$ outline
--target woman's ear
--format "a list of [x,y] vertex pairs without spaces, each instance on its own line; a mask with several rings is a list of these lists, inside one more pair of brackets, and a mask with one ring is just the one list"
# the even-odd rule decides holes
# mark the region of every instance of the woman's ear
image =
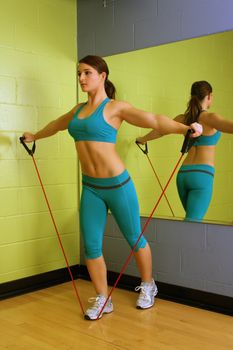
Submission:
[[102,72],[101,75],[102,76],[104,81],[105,81],[107,76],[106,72]]

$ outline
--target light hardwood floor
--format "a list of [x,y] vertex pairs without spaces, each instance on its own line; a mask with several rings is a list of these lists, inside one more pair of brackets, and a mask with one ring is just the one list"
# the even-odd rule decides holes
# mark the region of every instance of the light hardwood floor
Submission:
[[[142,350],[146,349],[161,350],[233,350],[233,317],[163,300],[157,298],[155,306],[147,310],[139,310],[135,309],[136,293],[117,289],[113,292],[114,312],[97,321],[88,321],[84,319],[70,282],[13,298],[6,299],[0,302],[0,350],[93,350],[97,349],[104,350],[116,349],[121,350]],[[87,299],[94,295],[90,281],[77,280],[76,283],[84,308],[88,306]]]

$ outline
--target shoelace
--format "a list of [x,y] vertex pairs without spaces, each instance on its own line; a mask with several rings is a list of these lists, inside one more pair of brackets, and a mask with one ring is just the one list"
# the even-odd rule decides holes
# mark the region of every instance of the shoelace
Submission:
[[99,296],[96,297],[92,297],[88,299],[88,303],[94,303],[92,307],[92,309],[99,309],[100,306],[101,308],[104,302],[103,298],[102,298]]
[[149,297],[147,293],[146,292],[146,288],[143,286],[137,286],[135,289],[135,291],[139,291],[140,289],[140,298],[143,298],[145,300],[149,299]]

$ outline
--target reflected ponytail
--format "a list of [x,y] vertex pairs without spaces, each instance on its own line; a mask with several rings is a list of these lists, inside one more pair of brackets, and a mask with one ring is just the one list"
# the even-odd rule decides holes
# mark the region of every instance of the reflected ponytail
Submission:
[[187,105],[187,108],[184,114],[185,118],[185,123],[186,125],[190,125],[191,123],[198,122],[198,119],[202,109],[201,103],[204,98],[212,92],[212,86],[206,81],[198,81],[194,83],[193,82],[191,89],[191,97]]
[[105,91],[107,95],[110,99],[115,99],[116,91],[116,89],[113,83],[108,79],[109,71],[107,64],[104,59],[99,56],[91,55],[87,55],[89,56],[86,56],[79,61],[79,63],[84,63],[91,66],[92,67],[97,70],[98,73],[100,74],[104,72],[106,73],[106,78],[104,86],[105,86]]

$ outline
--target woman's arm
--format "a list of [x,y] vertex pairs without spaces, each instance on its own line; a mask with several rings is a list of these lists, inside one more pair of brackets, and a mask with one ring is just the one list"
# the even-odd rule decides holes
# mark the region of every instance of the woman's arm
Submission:
[[33,134],[29,132],[25,132],[23,135],[25,142],[30,142],[44,138],[51,136],[55,134],[60,131],[64,130],[68,128],[69,121],[73,118],[74,114],[77,109],[78,106],[75,106],[74,108],[65,114],[47,124],[46,126],[37,132],[38,133]]
[[[181,134],[185,135],[187,131],[190,127],[181,123],[175,121],[163,115],[156,115],[152,113],[137,109],[133,107],[129,104],[125,102],[119,102],[120,106],[119,107],[119,114],[122,119],[131,124],[140,127],[147,128],[151,128],[155,130],[157,135],[161,136],[171,134]],[[193,133],[193,137],[199,136],[200,132],[195,129],[196,133]]]
[[164,135],[159,134],[156,130],[151,130],[151,131],[143,136],[135,138],[137,139],[135,140],[141,144],[144,144],[149,141],[156,139],[157,139],[163,136]]
[[[142,144],[144,144],[148,141],[150,141],[162,137],[163,135],[158,132],[159,131],[153,130],[151,131],[145,135],[136,139],[136,141]],[[201,125],[197,123],[192,123],[188,128],[186,125],[186,131],[187,133],[187,128],[189,129],[191,128],[197,132],[192,134],[191,133],[191,137],[201,136],[199,135],[202,133],[202,129]],[[184,118],[184,116],[182,115],[177,115],[173,120],[179,123],[183,124]],[[195,134],[198,133],[198,135]]]
[[[198,137],[202,132],[202,128],[200,124],[194,123],[189,126],[171,119],[164,115],[156,115],[152,113],[137,109],[133,107],[129,104],[125,102],[120,102],[121,104],[120,111],[120,115],[122,119],[133,125],[140,127],[147,128],[151,128],[156,131],[152,134],[157,138],[165,135],[174,134],[181,134],[185,135],[190,128],[190,127],[195,131],[192,133],[192,137]],[[152,136],[150,132],[150,137]]]
[[201,116],[201,122],[202,122],[211,127],[216,129],[217,130],[227,133],[233,133],[233,121],[224,119],[223,117],[215,113],[206,113]]

